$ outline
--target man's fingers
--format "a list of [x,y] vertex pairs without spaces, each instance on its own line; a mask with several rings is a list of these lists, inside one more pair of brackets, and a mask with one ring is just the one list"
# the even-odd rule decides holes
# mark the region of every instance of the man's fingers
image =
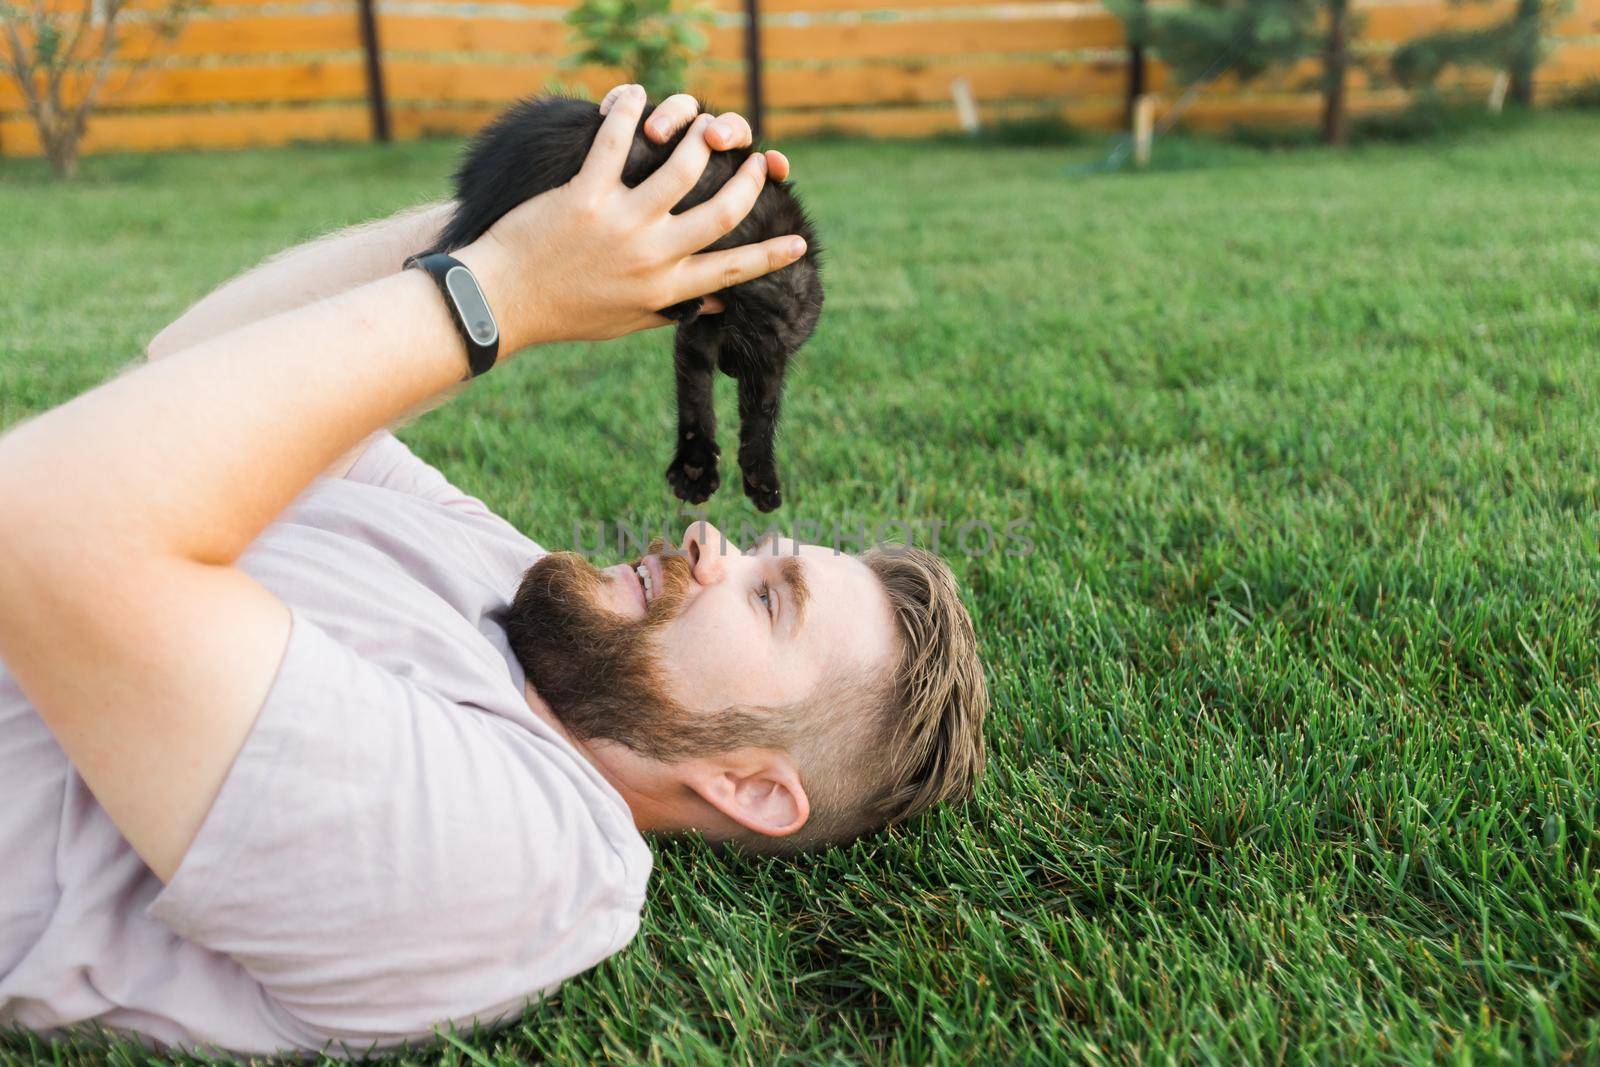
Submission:
[[663,212],[671,208],[693,189],[703,173],[710,156],[710,149],[705,140],[705,133],[712,120],[710,115],[700,115],[694,121],[668,160],[638,187],[638,192],[654,210]]
[[680,93],[669,97],[656,106],[645,126],[646,137],[659,144],[663,144],[694,119],[700,112],[699,102],[690,94]]
[[717,116],[707,133],[707,141],[715,150],[728,150],[749,146],[752,142],[752,134],[750,126],[744,117],[734,112],[727,112]]
[[682,249],[686,253],[705,248],[734,229],[753,207],[765,182],[767,163],[763,154],[757,153],[749,157],[719,191],[709,200],[685,212],[676,220]]
[[682,290],[676,300],[684,300],[729,288],[779,269],[799,259],[805,252],[805,241],[797,236],[773,238],[762,243],[695,255],[686,262]]
[[[707,131],[707,142],[715,150],[732,150],[750,146],[753,142],[753,135],[750,126],[743,116],[735,112],[725,112],[717,117]],[[770,177],[775,180],[786,180],[790,172],[790,163],[784,153],[768,149],[765,153]]]
[[[701,313],[715,315],[726,307],[715,294],[786,266],[805,255],[806,243],[798,236],[779,237],[757,244],[691,255],[731,233],[753,208],[768,177],[785,181],[790,171],[789,161],[780,151],[753,152],[713,198],[664,224],[671,227],[671,242],[687,257],[677,269],[676,292],[669,305],[701,296]],[[636,190],[657,213],[671,209],[699,183],[713,151],[736,151],[753,143],[750,125],[739,113],[726,112],[716,116],[699,114],[699,103],[689,94],[674,94],[654,108],[643,133],[655,143],[665,143],[684,130],[684,137],[669,159]],[[577,179],[581,182],[613,184],[620,180],[647,100],[641,86],[626,85],[613,88],[599,104],[604,120]],[[663,327],[672,323],[657,314],[647,314],[630,325],[629,330]]]
[[615,96],[576,179],[581,182],[613,184],[620,180],[640,117],[646,101],[644,89],[637,85],[627,85],[614,90]]
[[611,89],[602,100],[599,105],[599,111],[602,116],[606,115],[615,102],[618,96],[630,87],[627,85],[619,85]]

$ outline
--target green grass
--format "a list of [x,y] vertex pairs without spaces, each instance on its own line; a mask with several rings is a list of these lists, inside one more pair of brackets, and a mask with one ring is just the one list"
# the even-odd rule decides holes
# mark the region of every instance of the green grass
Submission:
[[[957,557],[990,666],[992,769],[976,801],[866,844],[793,863],[717,856],[692,843],[663,843],[641,937],[509,1029],[414,1053],[407,1062],[944,1063],[1600,1061],[1600,490],[1600,115],[1571,113],[1430,145],[1268,155],[1218,148],[1210,165],[1111,177],[1071,172],[1096,150],[832,143],[793,146],[798,179],[830,249],[828,312],[792,376],[782,443],[787,522],[1027,522],[1036,552]],[[63,400],[114,371],[189,300],[284,244],[439,193],[455,148],[441,144],[92,160],[78,187],[54,188],[32,164],[0,168],[12,268],[0,295],[0,424]],[[673,420],[665,334],[533,352],[405,433],[416,449],[548,546],[570,545],[575,523],[623,517],[656,525],[686,521],[662,480]],[[0,1061],[149,1062],[126,1045],[54,1047],[19,1036],[0,1046]],[[728,488],[708,508],[729,530],[757,516]]]

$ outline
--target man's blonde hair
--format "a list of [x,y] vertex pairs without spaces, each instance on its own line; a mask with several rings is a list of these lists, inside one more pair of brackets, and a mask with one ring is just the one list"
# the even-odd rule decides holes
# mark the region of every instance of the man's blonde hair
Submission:
[[815,771],[807,785],[812,807],[807,824],[792,836],[754,844],[762,851],[794,852],[844,842],[912,817],[936,804],[970,797],[985,766],[983,724],[990,702],[973,626],[949,566],[935,554],[911,546],[887,545],[870,549],[859,558],[874,572],[887,596],[897,630],[898,660],[890,677],[842,685],[846,698],[832,686],[833,713],[800,762]]

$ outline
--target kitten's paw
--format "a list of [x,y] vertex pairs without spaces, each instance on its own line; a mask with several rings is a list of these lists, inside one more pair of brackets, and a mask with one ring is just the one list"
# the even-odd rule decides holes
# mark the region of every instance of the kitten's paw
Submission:
[[745,472],[743,486],[746,494],[760,512],[769,512],[778,508],[781,504],[780,482],[774,466],[769,463],[759,466],[754,470]]
[[718,466],[720,451],[714,440],[694,435],[680,436],[676,454],[666,471],[666,478],[678,498],[692,504],[699,504],[710,498],[720,485]]

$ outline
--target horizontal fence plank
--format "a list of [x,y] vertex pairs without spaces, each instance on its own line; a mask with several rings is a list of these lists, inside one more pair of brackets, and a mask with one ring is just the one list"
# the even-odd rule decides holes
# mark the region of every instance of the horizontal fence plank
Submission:
[[385,52],[514,54],[564,57],[572,52],[570,29],[563,22],[548,18],[453,17],[446,15],[414,15],[384,14],[379,22],[379,42]]
[[[960,61],[944,64],[903,65],[886,63],[838,65],[815,69],[791,68],[767,72],[763,82],[769,105],[777,108],[892,103],[925,103],[951,100],[953,80],[964,77],[976,98],[983,101],[1027,97],[1099,96],[1120,92],[1127,73],[1122,62],[1068,63],[1034,60],[1013,63]],[[619,72],[588,69],[576,71],[553,64],[457,63],[449,61],[391,59],[385,64],[386,84],[392,100],[420,102],[503,102],[544,91],[554,79],[597,96],[626,78]],[[718,107],[742,107],[746,88],[744,72],[734,70],[705,70],[694,76],[687,90]],[[1152,69],[1151,90],[1160,91],[1167,83],[1166,71],[1158,66]]]
[[[107,107],[126,108],[141,106],[169,107],[201,104],[309,102],[364,98],[366,89],[364,70],[358,58],[325,61],[207,68],[172,68],[119,75],[108,80],[104,101]],[[9,80],[0,83],[0,113],[18,111],[24,106],[19,89]],[[73,80],[83,82],[82,74]]]
[[[191,17],[195,19],[212,18],[228,19],[240,15],[256,16],[262,13],[262,8],[269,8],[281,14],[302,14],[325,13],[332,7],[342,4],[347,0],[216,0],[216,2],[205,2],[192,8]],[[125,17],[148,18],[169,13],[171,9],[171,0],[125,0],[121,10]],[[46,9],[56,14],[74,17],[84,10],[96,11],[99,0],[46,0]],[[32,8],[32,0],[24,0],[25,6]]]
[[1536,73],[1535,80],[1536,85],[1571,87],[1587,83],[1600,83],[1600,41],[1590,44],[1560,44],[1555,47]]
[[[124,63],[194,59],[250,57],[272,54],[315,53],[359,49],[361,44],[355,7],[347,11],[295,16],[263,16],[253,13],[227,18],[196,18],[185,23],[175,37],[165,37],[150,23],[130,22],[119,27],[118,60]],[[86,58],[95,55],[103,42],[103,31],[91,30],[84,34],[77,54]],[[25,30],[21,35],[24,45],[31,47],[32,37]]]
[[[1197,130],[1216,131],[1237,125],[1255,125],[1270,126],[1311,124],[1320,116],[1321,101],[1317,96],[1302,94],[1290,96],[1239,96],[1198,100],[1181,115],[1180,125]],[[1351,93],[1348,99],[1349,111],[1353,116],[1402,108],[1410,96],[1402,89]],[[1157,108],[1157,122],[1165,117],[1165,108]]]
[[[888,107],[841,110],[795,110],[776,112],[768,118],[775,137],[836,132],[877,136],[921,136],[961,129],[953,106],[901,108]],[[1254,97],[1197,100],[1182,116],[1183,126],[1214,131],[1242,124],[1277,125],[1310,123],[1318,117],[1320,102],[1314,96]],[[984,124],[1045,116],[1056,117],[1085,128],[1112,129],[1120,125],[1123,113],[1120,101],[1089,102],[1050,108],[1031,109],[983,104],[978,110]],[[1351,94],[1351,112],[1358,115],[1402,107],[1406,94],[1388,90]],[[1172,104],[1170,100],[1157,106],[1157,122],[1162,121]]]
[[[762,30],[763,55],[770,61],[825,61],[893,56],[907,58],[978,53],[1044,53],[1120,46],[1122,39],[1120,22],[1103,13],[1085,18],[1017,18],[905,19],[797,25],[765,25]],[[379,28],[383,50],[422,53],[457,52],[563,56],[572,53],[570,30],[554,19],[460,18],[444,15],[384,15]],[[743,57],[743,29],[723,25],[708,30],[708,57],[733,63]]]
[[1553,34],[1559,37],[1581,37],[1600,36],[1600,0],[1575,0],[1570,9],[1564,12],[1558,12],[1553,25]]
[[[771,135],[778,138],[831,133],[888,137],[917,137],[960,130],[957,112],[951,106],[866,108],[842,110],[776,111],[768,117]],[[1001,120],[1056,118],[1084,127],[1108,128],[1120,122],[1122,111],[1120,102],[1092,102],[1083,104],[1051,107],[1007,108],[996,105],[979,105],[980,121],[991,124]]]
[[[335,106],[105,114],[94,118],[85,141],[86,152],[129,151],[155,151],[188,148],[233,148],[333,141],[362,141],[370,138],[370,115],[364,103]],[[426,108],[398,106],[391,113],[391,129],[398,138],[472,133],[496,115],[498,107],[454,107]],[[28,119],[14,117],[0,120],[0,141],[12,155],[37,155],[40,151],[36,133]]]
[[[977,100],[1101,96],[1122,92],[1127,70],[1122,62],[1072,63],[1035,60],[1012,63],[960,61],[948,64],[907,66],[885,63],[771,71],[763,78],[768,105],[777,108],[937,102],[952,100],[954,80],[965,79]],[[388,92],[394,101],[456,103],[505,102],[546,91],[553,81],[596,97],[625,78],[619,71],[573,70],[552,64],[511,65],[482,62],[470,64],[424,60],[389,60],[385,67]],[[692,79],[687,91],[719,107],[741,108],[746,89],[743,71],[703,71]],[[1160,64],[1152,64],[1148,85],[1154,93],[1169,88],[1170,75]]]
[[[1089,18],[1060,19],[936,19],[763,27],[762,50],[768,61],[813,61],[890,57],[907,58],[956,55],[1020,53],[1035,54],[1114,47],[1122,45],[1121,24],[1108,14]],[[738,54],[737,30],[718,30],[725,37],[723,51]]]
[[[927,103],[951,101],[955,79],[964,79],[979,101],[1032,97],[1043,98],[1104,96],[1120,92],[1128,75],[1122,62],[1068,63],[1045,60],[1022,60],[1014,62],[965,61],[911,66],[887,63],[830,66],[817,69],[792,68],[767,72],[763,82],[769,104],[775,108]],[[1150,87],[1157,92],[1166,85],[1163,71]]]
[[[780,14],[801,14],[832,15],[844,13],[870,13],[874,12],[962,8],[982,8],[985,4],[971,0],[904,0],[900,2],[881,0],[760,0],[760,9],[763,15]],[[1049,5],[1055,7],[1063,6],[1052,0],[1021,0],[1017,7]],[[743,5],[734,0],[725,4],[718,4],[719,9],[741,11]],[[1087,10],[1091,5],[1080,5]]]
[[[385,82],[388,96],[397,102],[426,104],[503,103],[549,90],[555,81],[563,89],[580,90],[598,100],[608,89],[628,79],[622,72],[600,68],[574,69],[550,62],[510,63],[485,60],[469,63],[435,59],[389,59],[385,64]],[[733,100],[743,94],[743,78],[729,72],[704,72],[691,82],[689,90],[703,99]]]
[[359,49],[361,44],[356,8],[352,5],[348,10],[311,15],[279,16],[249,15],[231,18],[203,18],[189,22],[177,38],[164,48],[157,42],[154,49],[179,57],[228,56],[304,53]]
[[[209,112],[116,113],[96,116],[91,122],[83,144],[86,152],[127,151],[156,151],[183,148],[231,148],[282,144],[299,141],[362,140],[369,136],[369,116],[364,104],[330,107],[294,108]],[[0,120],[0,141],[9,155],[39,155],[40,147],[33,125],[23,117]]]
[[1414,3],[1376,6],[1358,9],[1357,14],[1361,22],[1359,39],[1368,42],[1401,43],[1422,35],[1447,30],[1479,29],[1503,22],[1514,13],[1514,4],[1501,2],[1481,3],[1458,4]]
[[467,105],[463,106],[425,107],[398,105],[391,111],[391,125],[394,136],[401,138],[449,136],[459,136],[475,132],[499,113],[500,106]]

